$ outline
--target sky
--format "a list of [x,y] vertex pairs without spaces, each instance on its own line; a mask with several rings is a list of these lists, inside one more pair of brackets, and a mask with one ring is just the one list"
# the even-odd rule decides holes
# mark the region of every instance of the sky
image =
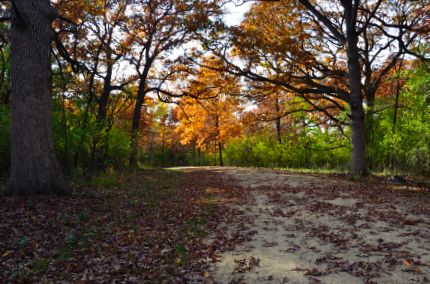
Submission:
[[228,26],[236,25],[240,24],[240,22],[246,12],[248,11],[252,4],[251,2],[248,2],[240,6],[235,6],[235,4],[233,3],[228,3],[225,7],[226,11],[226,15],[224,17],[225,24],[230,25]]
[[[233,3],[230,2],[224,6],[225,10],[225,14],[223,15],[224,23],[230,26],[239,25],[245,14],[250,8],[253,2],[248,2],[239,6],[237,6]],[[122,74],[128,74],[126,75],[134,74],[135,70],[127,63],[121,64],[119,73]],[[175,58],[177,56],[182,55],[184,51],[182,47],[173,52],[172,58]],[[188,48],[195,45],[195,42],[184,45]]]

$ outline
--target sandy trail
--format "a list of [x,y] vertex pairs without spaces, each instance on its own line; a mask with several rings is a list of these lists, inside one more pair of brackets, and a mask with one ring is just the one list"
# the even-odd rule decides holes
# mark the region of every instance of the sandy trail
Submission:
[[[216,263],[211,272],[215,281],[219,283],[422,283],[430,283],[430,211],[428,207],[428,197],[423,199],[419,193],[412,192],[407,196],[395,190],[373,188],[370,192],[364,187],[344,180],[314,175],[303,175],[271,170],[232,168],[204,168],[209,172],[221,173],[224,178],[250,190],[250,198],[246,201],[228,205],[235,210],[238,217],[235,221],[221,223],[227,238],[236,234],[243,234],[248,240],[237,245],[234,249],[220,254],[220,262]],[[214,235],[208,242],[217,242]]]

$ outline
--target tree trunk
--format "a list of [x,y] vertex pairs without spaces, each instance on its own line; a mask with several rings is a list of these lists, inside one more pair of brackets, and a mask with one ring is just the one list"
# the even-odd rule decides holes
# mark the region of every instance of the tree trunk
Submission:
[[145,69],[140,79],[139,87],[135,105],[134,110],[132,121],[131,136],[131,148],[129,162],[129,166],[132,168],[136,168],[138,165],[138,133],[140,125],[141,115],[142,110],[145,97],[146,93],[146,79],[149,72],[149,68]]
[[98,122],[103,124],[107,117],[108,105],[109,100],[112,89],[111,80],[112,82],[113,69],[112,60],[110,52],[107,52],[107,65],[106,76],[102,79],[104,80],[103,91],[101,96],[98,102],[99,106],[98,107],[98,117],[97,115]]
[[221,141],[220,132],[220,117],[218,113],[214,118],[215,120],[215,125],[217,132],[216,139],[217,137],[217,146],[215,143],[215,152],[217,147],[218,148],[219,164],[219,166],[223,167],[224,165],[222,151],[223,146]]
[[281,128],[281,122],[280,111],[279,98],[277,94],[276,97],[275,105],[276,115],[276,131],[277,139],[280,145],[281,143],[282,145]]
[[107,66],[106,75],[103,79],[103,90],[101,96],[98,101],[97,128],[93,136],[90,157],[90,164],[89,171],[91,176],[97,171],[102,170],[105,166],[105,157],[100,153],[99,149],[103,147],[103,143],[107,144],[108,142],[109,132],[107,127],[106,129],[106,124],[108,109],[108,105],[110,96],[112,89],[111,81],[112,81],[113,70],[113,66],[111,61],[112,57],[109,50],[106,55],[107,59]]
[[222,143],[219,140],[218,144],[219,160],[219,166],[223,167],[224,166],[223,157],[222,149],[223,147]]
[[[357,34],[354,20],[347,16],[346,18],[348,23],[347,32],[347,47],[348,69],[348,77],[350,92],[351,124],[352,137],[351,138],[352,145],[351,162],[351,175],[363,176],[368,174],[365,155],[366,142],[365,119],[365,114],[363,106],[361,79],[361,71],[359,59],[359,53],[357,45],[358,43],[358,34]],[[351,10],[345,12],[353,14]]]
[[51,95],[52,76],[51,71],[51,60],[50,56],[52,36],[51,24],[57,13],[48,0],[22,0],[13,2],[13,14],[11,32],[11,66],[12,100],[11,113],[12,117],[11,136],[11,163],[10,180],[6,194],[33,194],[68,193],[69,189],[64,179],[55,154],[52,125],[51,110],[52,106]]
[[164,134],[164,130],[163,129],[162,138],[162,167],[164,168],[166,166],[165,155],[165,147],[166,149],[165,145],[166,143]]
[[[399,106],[399,100],[401,88],[401,83],[400,72],[402,68],[403,63],[403,59],[402,57],[398,70],[399,74],[398,75],[396,88],[396,92],[394,110],[393,116],[392,133],[393,137],[396,133],[397,121],[398,110]],[[393,146],[394,145],[390,144],[389,149],[389,168],[393,173],[394,171],[394,159]]]
[[351,163],[351,174],[353,175],[364,176],[368,174],[366,163],[365,154],[365,146],[366,142],[365,135],[366,137],[365,125],[365,121],[364,119],[365,115],[363,107],[361,104],[363,102],[352,102],[351,105],[351,126],[352,136],[351,140],[352,144]]
[[201,156],[201,152],[200,147],[197,148],[198,154],[198,164],[196,165],[201,166],[202,165]]

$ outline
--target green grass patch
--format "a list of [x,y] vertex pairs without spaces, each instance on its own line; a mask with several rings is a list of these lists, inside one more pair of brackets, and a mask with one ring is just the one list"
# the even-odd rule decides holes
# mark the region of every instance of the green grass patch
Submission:
[[37,258],[34,258],[32,263],[31,266],[31,271],[36,274],[44,271],[49,267],[50,263],[50,262],[48,259],[40,257],[35,257]]
[[188,261],[188,252],[184,244],[180,243],[178,244],[176,244],[175,249],[176,255],[177,253],[177,257],[175,260],[176,264],[181,264],[187,261]]
[[72,257],[73,256],[73,252],[71,247],[70,246],[65,244],[65,245],[60,246],[57,250],[55,254],[56,259],[60,261],[63,261],[68,259]]
[[347,174],[348,172],[348,170],[335,169],[321,168],[273,168],[276,170],[287,171],[292,173],[317,174]]
[[98,175],[100,176],[95,176],[88,179],[84,182],[84,185],[87,186],[109,187],[117,186],[121,183],[119,183],[118,175]]
[[204,204],[204,208],[202,212],[198,215],[188,220],[187,224],[191,227],[189,231],[193,236],[198,237],[204,237],[208,234],[205,228],[206,224],[207,224],[211,214],[215,211],[216,208],[214,204]]

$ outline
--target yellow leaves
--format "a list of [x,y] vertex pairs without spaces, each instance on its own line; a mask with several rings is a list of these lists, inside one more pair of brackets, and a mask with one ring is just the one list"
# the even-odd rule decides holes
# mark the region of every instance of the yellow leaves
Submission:
[[78,24],[85,20],[85,15],[89,14],[92,15],[96,15],[100,16],[106,13],[106,0],[99,0],[95,1],[85,0],[84,1],[80,0],[59,0],[55,5],[59,14],[73,21]]
[[[308,52],[313,53],[317,51],[320,47],[311,47],[309,44],[314,36],[309,26],[311,23],[302,19],[302,12],[298,10],[295,1],[278,1],[268,3],[263,2],[253,5],[251,9],[247,14],[240,27],[234,31],[234,45],[233,56],[237,56],[255,62],[267,62],[269,57],[271,59],[281,58],[284,60],[283,65],[289,65],[284,69],[291,71],[301,63],[307,65],[310,58]],[[305,43],[309,46],[305,49],[309,51],[304,50]]]
[[12,250],[9,250],[5,251],[2,255],[2,257],[7,257],[13,254],[15,252]]
[[203,276],[205,278],[209,278],[210,277],[210,273],[208,271],[204,271]]
[[207,149],[210,144],[218,142],[223,142],[230,138],[241,134],[242,127],[234,112],[241,110],[235,98],[225,97],[201,100],[187,98],[182,100],[182,106],[175,111],[179,111],[179,124],[175,130],[179,135],[181,139],[181,144],[186,144],[195,143],[202,149]]
[[195,79],[190,82],[188,88],[188,92],[194,97],[185,97],[180,100],[180,106],[175,109],[176,116],[180,121],[175,131],[180,137],[181,144],[189,144],[193,143],[201,149],[213,149],[209,146],[215,145],[219,142],[223,143],[230,138],[239,135],[242,130],[242,126],[239,120],[238,114],[241,110],[240,101],[234,94],[239,93],[240,89],[238,79],[217,70],[223,70],[224,68],[220,60],[214,57],[205,57],[202,62],[205,67],[201,67]]

